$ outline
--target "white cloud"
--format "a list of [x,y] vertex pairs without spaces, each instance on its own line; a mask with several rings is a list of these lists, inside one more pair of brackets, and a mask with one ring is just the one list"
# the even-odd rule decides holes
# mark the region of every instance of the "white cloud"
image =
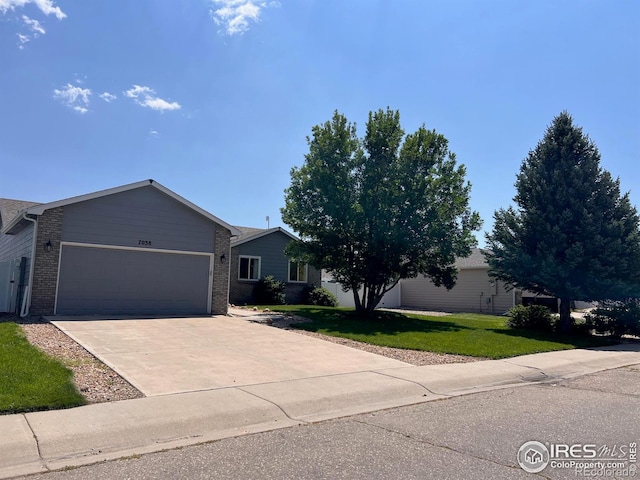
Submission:
[[26,15],[22,15],[22,19],[25,25],[30,29],[32,33],[31,35],[25,34],[17,34],[19,41],[18,45],[20,49],[24,49],[24,44],[46,33],[45,29],[42,26],[38,20],[32,19]]
[[154,129],[150,129],[149,134],[149,136],[153,138],[157,138],[159,137],[159,133],[158,131]]
[[[33,4],[39,8],[41,12],[47,15],[53,14],[60,20],[66,18],[66,15],[59,7],[55,6],[53,0],[0,0],[0,13],[5,14],[9,11],[14,11],[18,8],[22,8],[29,4]],[[21,18],[25,25],[29,30],[31,34],[19,33],[17,35],[19,40],[18,47],[23,50],[26,43],[46,33],[44,28],[39,21],[23,14]]]
[[52,0],[0,0],[0,10],[4,15],[9,10],[13,11],[17,8],[21,8],[28,4],[35,4],[40,11],[46,15],[53,14],[59,21],[67,17],[67,16],[59,7],[55,6],[55,2]]
[[40,35],[44,35],[46,32],[38,20],[32,19],[26,15],[22,15],[22,19],[25,24],[26,25],[27,25],[34,34],[36,36]]
[[27,35],[19,34],[17,34],[19,41],[19,48],[22,49],[24,48],[24,44],[30,41],[31,39],[31,37]]
[[138,105],[149,108],[154,110],[163,112],[167,110],[177,110],[181,108],[181,105],[177,102],[170,102],[156,96],[156,92],[149,87],[136,85],[134,84],[132,88],[124,92],[124,95],[133,99]]
[[117,99],[117,96],[106,91],[101,94],[98,96],[106,102],[109,103]]
[[82,114],[87,113],[89,102],[89,98],[92,94],[91,90],[87,88],[85,89],[68,83],[66,86],[61,89],[55,89],[53,97],[70,108]]
[[273,1],[255,0],[211,0],[213,4],[216,8],[211,9],[210,13],[215,23],[223,27],[223,32],[231,36],[237,34],[242,34],[248,30],[251,23],[257,23],[260,19],[261,11],[266,8],[270,7],[279,6],[278,2]]

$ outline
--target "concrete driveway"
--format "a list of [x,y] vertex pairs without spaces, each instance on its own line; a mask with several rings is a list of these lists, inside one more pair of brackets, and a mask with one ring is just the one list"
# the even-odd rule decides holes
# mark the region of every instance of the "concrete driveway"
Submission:
[[250,321],[240,317],[217,316],[202,318],[104,319],[51,318],[51,322],[148,396],[249,385],[410,366],[406,363]]

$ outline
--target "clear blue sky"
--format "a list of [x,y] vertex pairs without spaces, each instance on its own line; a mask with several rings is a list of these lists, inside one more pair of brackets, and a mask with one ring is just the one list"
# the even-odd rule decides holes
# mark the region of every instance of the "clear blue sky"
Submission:
[[266,228],[265,216],[271,216],[271,226],[283,226],[279,212],[289,180],[289,169],[302,164],[311,127],[328,120],[336,109],[358,124],[361,135],[369,111],[389,107],[400,110],[404,130],[413,131],[422,124],[445,135],[473,185],[471,204],[491,229],[493,211],[511,204],[516,174],[523,158],[538,143],[554,116],[566,109],[598,145],[603,158],[602,166],[621,179],[622,191],[631,191],[632,202],[639,206],[640,158],[640,3],[636,0],[437,1],[421,0],[180,0],[0,0],[0,159],[3,197],[45,202],[152,178],[231,224]]

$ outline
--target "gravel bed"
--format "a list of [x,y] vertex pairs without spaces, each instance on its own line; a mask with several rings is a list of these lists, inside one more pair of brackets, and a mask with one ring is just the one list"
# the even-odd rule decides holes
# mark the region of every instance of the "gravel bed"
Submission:
[[[285,329],[296,333],[321,339],[330,342],[354,348],[401,361],[417,366],[458,363],[467,363],[485,360],[484,358],[460,355],[435,353],[434,352],[411,350],[374,345],[343,338],[325,335],[319,333],[291,328],[291,325],[308,322],[309,320],[303,317],[289,315],[282,317],[275,316],[272,318],[268,315],[260,318],[257,322],[272,326],[273,327]],[[403,313],[417,313],[423,315],[432,315],[432,312],[414,311],[410,311],[402,310]],[[438,316],[448,315],[448,314],[440,312],[433,312]]]
[[[29,342],[48,354],[58,359],[73,372],[74,381],[78,389],[90,404],[140,398],[145,396],[108,366],[104,364],[54,325],[48,322],[31,319],[24,319],[5,315],[0,317],[0,321],[10,321],[18,323],[22,328]],[[465,363],[483,360],[482,358],[402,349],[372,345],[343,338],[324,335],[319,333],[291,328],[292,324],[308,322],[306,318],[294,316],[282,316],[262,313],[256,322],[278,328],[289,330],[298,334],[310,336],[334,343],[399,360],[416,366],[455,363]],[[438,316],[447,313],[400,310],[404,313],[416,313]]]
[[13,321],[20,324],[29,342],[36,346],[41,350],[60,361],[73,372],[73,379],[79,391],[89,403],[99,403],[145,397],[142,393],[135,388],[109,367],[104,364],[51,323],[36,320],[11,317],[3,317],[0,321]]

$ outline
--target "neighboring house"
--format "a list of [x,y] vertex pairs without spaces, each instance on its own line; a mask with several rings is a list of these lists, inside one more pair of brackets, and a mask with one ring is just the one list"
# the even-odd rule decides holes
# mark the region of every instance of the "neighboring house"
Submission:
[[0,310],[34,315],[93,314],[226,314],[228,305],[229,264],[224,260],[230,256],[230,237],[241,233],[235,228],[152,180],[145,181],[44,204],[0,199]]
[[[455,266],[459,269],[456,284],[450,291],[443,287],[436,287],[429,278],[422,276],[411,279],[404,279],[384,296],[378,308],[413,308],[421,310],[456,312],[473,312],[495,314],[502,314],[517,304],[543,303],[553,309],[555,299],[516,289],[508,290],[503,282],[490,277],[488,273],[489,268],[481,249],[475,248],[469,257],[456,259]],[[354,307],[352,292],[342,292],[340,286],[326,278],[322,285],[337,295],[341,306]]]
[[488,273],[489,268],[481,249],[475,248],[469,257],[456,259],[455,264],[458,270],[456,285],[449,291],[444,287],[436,287],[431,280],[422,276],[412,279],[405,279],[400,282],[400,289],[401,307],[414,307],[427,310],[442,311],[474,312],[494,314],[502,314],[520,302],[521,292],[515,289],[508,290],[503,282],[490,277]]
[[232,239],[231,246],[231,262],[230,303],[237,305],[254,304],[253,291],[259,279],[270,275],[286,284],[286,303],[291,304],[301,303],[304,299],[304,293],[307,288],[313,286],[320,286],[321,282],[320,271],[309,265],[288,258],[283,251],[292,240],[297,240],[297,237],[280,227],[265,229],[242,227],[235,227],[240,231],[240,235]]

